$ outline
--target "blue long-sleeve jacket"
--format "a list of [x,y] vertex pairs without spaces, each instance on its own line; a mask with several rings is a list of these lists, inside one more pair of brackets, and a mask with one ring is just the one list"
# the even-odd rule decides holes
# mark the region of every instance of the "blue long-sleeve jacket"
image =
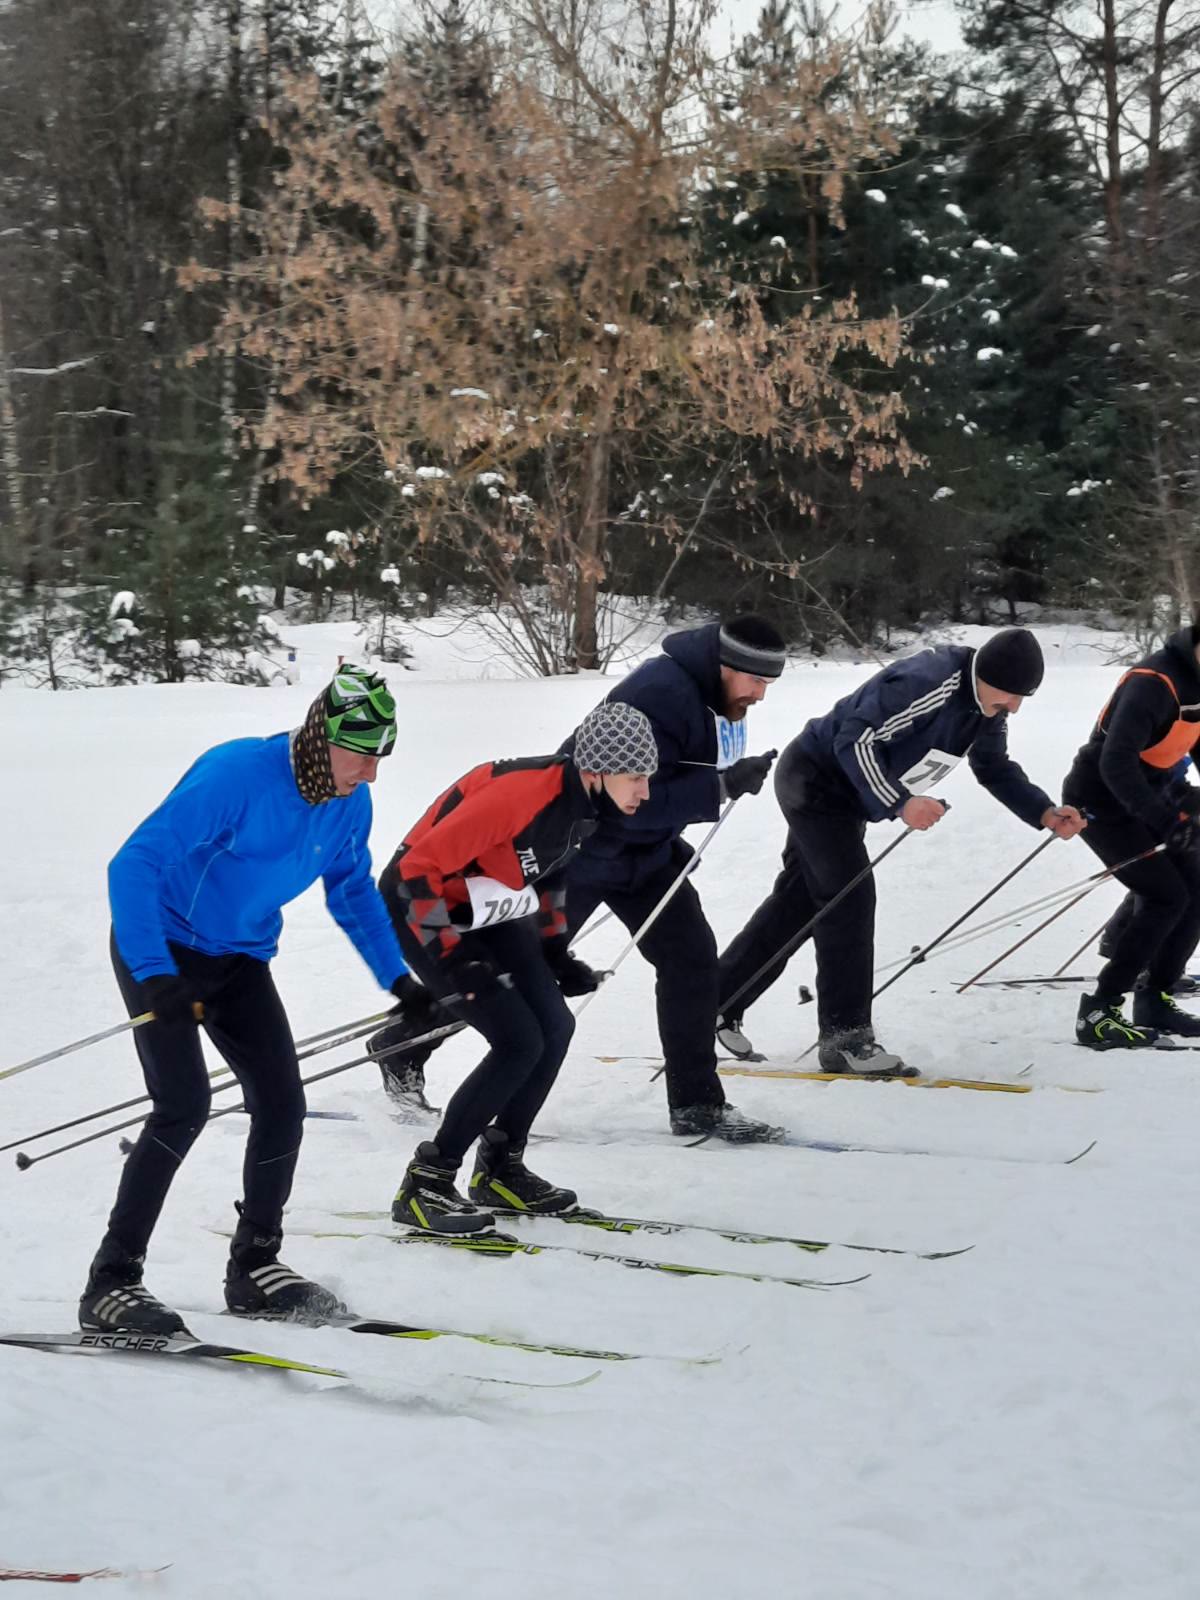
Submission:
[[169,794],[126,841],[110,863],[108,877],[113,926],[118,951],[136,979],[177,972],[167,941],[212,955],[241,953],[266,961],[275,955],[283,922],[282,907],[322,878],[328,906],[384,989],[407,970],[390,918],[374,882],[368,846],[372,809],[369,788],[361,783],[350,795],[314,806],[302,799],[292,774],[287,733],[264,739],[240,739],[214,747],[199,758]]
[[911,796],[932,790],[965,754],[974,776],[999,802],[1032,827],[1040,827],[1042,814],[1054,804],[1007,753],[1007,714],[985,718],[976,697],[973,648],[949,645],[932,648],[885,667],[821,717],[810,721],[785,753],[781,768],[792,753],[814,763],[850,789],[857,808],[871,822],[895,818]]

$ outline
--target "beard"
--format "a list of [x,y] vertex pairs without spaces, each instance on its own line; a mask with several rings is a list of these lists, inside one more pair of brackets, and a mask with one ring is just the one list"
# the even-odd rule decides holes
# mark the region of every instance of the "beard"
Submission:
[[755,702],[751,699],[740,697],[727,697],[724,702],[723,713],[726,719],[731,722],[739,722],[744,719],[749,709]]

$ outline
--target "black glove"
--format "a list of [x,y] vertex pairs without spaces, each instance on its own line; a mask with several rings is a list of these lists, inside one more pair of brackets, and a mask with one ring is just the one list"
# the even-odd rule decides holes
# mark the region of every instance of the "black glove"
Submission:
[[392,984],[391,991],[399,1003],[393,1010],[392,1015],[402,1015],[414,1034],[419,1034],[438,1026],[443,1020],[439,1000],[409,973],[405,973]]
[[1166,834],[1165,841],[1168,853],[1175,855],[1187,854],[1197,842],[1197,823],[1193,816],[1182,816]]
[[180,975],[159,974],[144,980],[141,986],[151,1011],[157,1021],[173,1025],[198,1020],[195,1009],[198,1003],[190,983]]
[[452,977],[458,994],[464,997],[485,998],[493,994],[508,981],[491,962],[483,959],[475,959],[450,963],[446,970]]
[[762,788],[778,752],[773,749],[762,755],[745,757],[735,762],[719,774],[722,793],[728,799],[735,799],[746,794],[758,794]]
[[576,997],[591,993],[598,989],[604,976],[573,955],[566,953],[549,964],[563,997]]

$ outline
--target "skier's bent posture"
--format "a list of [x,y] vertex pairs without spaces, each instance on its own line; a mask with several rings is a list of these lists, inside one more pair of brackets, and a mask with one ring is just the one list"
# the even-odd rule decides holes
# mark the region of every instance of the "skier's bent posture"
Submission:
[[937,824],[947,808],[929,793],[966,755],[975,779],[1022,821],[1069,839],[1086,825],[1077,809],[1055,805],[1007,754],[1007,720],[1040,685],[1044,669],[1041,649],[1031,632],[1013,627],[993,634],[980,648],[944,645],[887,666],[804,728],[785,749],[776,769],[775,790],[789,828],[783,863],[771,893],[720,958],[721,1026],[717,1037],[736,1055],[750,1054],[741,1017],[785,970],[793,938],[856,879],[862,881],[815,925],[821,1070],[885,1076],[913,1075],[915,1071],[876,1042],[872,1022],[875,890],[864,841],[867,823],[896,819],[921,832]]
[[[405,956],[434,995],[457,998],[447,1008],[483,1035],[490,1049],[450,1099],[435,1137],[418,1145],[393,1202],[394,1220],[426,1231],[468,1233],[493,1226],[493,1212],[561,1212],[575,1206],[576,1195],[531,1173],[522,1159],[531,1128],[556,1078],[573,1034],[574,1020],[563,998],[593,991],[600,977],[568,951],[563,877],[566,866],[596,825],[597,803],[603,799],[629,816],[645,801],[658,758],[649,721],[631,706],[616,704],[596,708],[578,728],[573,757],[560,755],[484,763],[468,772],[438,798],[408,834],[379,881]],[[479,1141],[467,1198],[456,1189],[457,1171],[475,1140]],[[414,1032],[407,1017],[376,1037],[377,1049]]]
[[314,702],[302,727],[290,734],[234,740],[208,750],[122,846],[109,867],[113,966],[129,1014],[155,1013],[133,1036],[153,1106],[123,1170],[115,1203],[78,1309],[81,1327],[169,1334],[185,1330],[181,1317],[153,1296],[142,1282],[144,1256],[172,1180],[209,1114],[210,1090],[199,1038],[201,1025],[239,1080],[250,1118],[243,1173],[243,1194],[225,1282],[226,1305],[237,1314],[320,1318],[340,1309],[336,1296],[279,1262],[283,1209],[291,1189],[302,1136],[305,1103],[293,1037],[269,969],[282,926],[281,908],[321,878],[329,907],[383,987],[427,1013],[432,1002],[410,976],[373,878],[367,844],[372,812],[368,786],[396,738],[395,705],[382,678],[345,666]]

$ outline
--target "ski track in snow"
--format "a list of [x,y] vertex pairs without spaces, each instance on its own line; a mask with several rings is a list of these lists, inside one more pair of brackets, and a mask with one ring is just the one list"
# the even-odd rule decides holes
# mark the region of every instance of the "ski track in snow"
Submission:
[[[727,1093],[746,1109],[816,1138],[1053,1158],[1100,1140],[1080,1167],[812,1152],[783,1148],[692,1150],[670,1143],[652,1065],[593,1059],[657,1051],[650,970],[634,958],[588,1011],[540,1126],[535,1165],[608,1211],[922,1249],[978,1248],[951,1262],[738,1245],[700,1235],[607,1237],[541,1225],[532,1238],[812,1278],[872,1274],[826,1295],[751,1283],[659,1277],[563,1256],[486,1261],[364,1240],[294,1238],[284,1257],[339,1290],[361,1315],[667,1355],[723,1353],[719,1366],[613,1362],[586,1388],[540,1391],[469,1384],[469,1374],[560,1382],[597,1366],[447,1340],[424,1344],[219,1318],[225,1242],[211,1230],[231,1227],[246,1119],[213,1123],[180,1173],[152,1247],[147,1280],[203,1337],[341,1367],[378,1385],[378,1403],[288,1375],[0,1349],[0,1566],[58,1569],[169,1568],[152,1578],[108,1580],[103,1594],[369,1600],[394,1592],[433,1600],[515,1587],[526,1600],[737,1600],[769,1594],[819,1600],[1193,1600],[1198,1468],[1193,1223],[1200,1197],[1194,1150],[1200,1056],[1091,1056],[1070,1043],[1075,992],[953,989],[1016,936],[1006,930],[909,973],[878,1005],[882,1039],[930,1072],[1003,1078],[1103,1087],[1093,1096],[1040,1087],[1027,1096],[728,1078]],[[3,1066],[121,1017],[106,951],[105,862],[124,837],[207,744],[294,725],[353,631],[328,625],[299,630],[303,684],[269,691],[210,685],[49,695],[5,687],[0,708],[8,781],[3,791]],[[402,736],[375,789],[374,855],[380,863],[439,788],[479,760],[551,749],[600,695],[599,681],[445,682],[437,658],[419,649],[417,674],[394,668]],[[0,1324],[19,1331],[67,1329],[120,1169],[115,1137],[21,1173],[0,1162]],[[954,811],[880,868],[879,963],[929,939],[1032,847],[1031,833],[976,787],[964,764],[944,787]],[[298,1228],[345,1227],[330,1211],[386,1206],[421,1129],[391,1120],[369,1067],[313,1087],[314,1107],[357,1111],[358,1121],[309,1121],[290,1215]],[[1051,793],[1116,677],[1092,633],[1047,628],[1048,681],[1011,727],[1014,754]],[[276,974],[298,1036],[378,1010],[379,994],[314,890],[289,910]],[[119,1039],[0,1084],[5,1141],[143,1089],[129,1041]],[[735,932],[773,880],[785,830],[770,793],[741,803],[694,880],[722,943]],[[870,665],[794,663],[751,718],[751,749],[779,745],[872,669]],[[796,1007],[796,985],[815,975],[806,949],[746,1024],[771,1065],[790,1065],[814,1035],[815,1007]],[[1052,971],[1118,901],[1105,886],[1009,963],[1013,974]],[[1095,871],[1092,855],[1079,843],[1052,847],[988,912]],[[427,1074],[438,1104],[479,1054],[471,1034],[443,1046]],[[580,950],[600,965],[626,938],[613,923]],[[872,829],[872,854],[894,833]]]

